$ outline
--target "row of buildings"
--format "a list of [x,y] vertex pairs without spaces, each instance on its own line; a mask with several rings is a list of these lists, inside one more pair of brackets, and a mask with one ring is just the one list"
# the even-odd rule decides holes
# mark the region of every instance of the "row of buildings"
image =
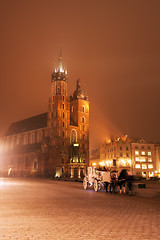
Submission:
[[68,96],[68,78],[67,71],[64,67],[61,55],[60,55],[57,67],[52,74],[51,81],[51,94],[48,103],[48,110],[44,113],[13,123],[11,125],[0,140],[0,175],[5,176],[8,174],[16,176],[40,176],[61,177],[78,179],[82,177],[86,168],[89,164],[89,102],[87,96],[85,96],[81,88],[79,78],[77,81],[76,88],[72,96]]
[[152,143],[147,143],[144,139],[129,138],[126,136],[124,137],[120,137],[109,140],[100,146],[100,153],[99,157],[90,159],[90,164],[91,166],[102,167],[108,168],[112,170],[116,170],[121,171],[122,169],[126,169],[135,175],[140,176],[147,178],[156,177],[154,176],[160,177],[160,145],[156,145]]
[[126,168],[134,174],[146,177],[160,176],[160,146],[156,146],[145,142],[144,140],[130,139],[126,136],[122,138],[113,139],[100,146],[100,157],[96,158],[91,158],[89,163],[89,102],[87,97],[82,91],[79,78],[77,81],[76,88],[72,96],[68,96],[68,79],[67,70],[64,68],[61,54],[58,60],[58,66],[52,74],[51,81],[51,92],[48,103],[48,111],[44,113],[13,123],[11,125],[6,132],[0,139],[0,176],[12,175],[17,176],[37,176],[62,177],[69,179],[81,179],[86,171],[87,166],[99,166],[108,168],[112,170],[119,170]]

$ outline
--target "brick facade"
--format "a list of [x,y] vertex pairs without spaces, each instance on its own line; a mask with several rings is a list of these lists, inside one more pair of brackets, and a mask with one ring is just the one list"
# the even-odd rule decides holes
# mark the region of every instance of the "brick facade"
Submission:
[[68,79],[67,72],[63,67],[62,57],[60,55],[58,64],[58,68],[53,71],[51,82],[51,94],[48,103],[48,112],[11,124],[5,135],[0,140],[0,153],[1,155],[0,170],[1,175],[18,175],[22,176],[33,175],[59,177],[72,178],[77,179],[81,178],[86,168],[89,164],[89,102],[87,98],[84,94],[81,88],[79,78],[77,81],[76,89],[72,96],[68,96],[67,91]]

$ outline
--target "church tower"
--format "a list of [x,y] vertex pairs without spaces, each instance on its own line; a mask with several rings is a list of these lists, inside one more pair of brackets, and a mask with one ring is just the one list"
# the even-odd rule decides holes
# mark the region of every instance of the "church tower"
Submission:
[[68,158],[69,152],[68,154],[69,137],[70,115],[70,99],[67,94],[68,80],[67,71],[64,67],[63,64],[63,60],[60,52],[60,55],[58,61],[58,66],[54,71],[52,74],[51,83],[51,97],[49,98],[48,115],[48,127],[50,128],[51,146],[50,153],[49,166],[46,168],[60,169],[61,174],[64,172],[63,167],[66,163]]

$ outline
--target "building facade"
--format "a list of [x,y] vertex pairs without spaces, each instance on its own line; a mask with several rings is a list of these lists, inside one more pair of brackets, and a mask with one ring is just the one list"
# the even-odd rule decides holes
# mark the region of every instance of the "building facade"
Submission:
[[45,113],[13,123],[9,128],[5,134],[0,140],[0,154],[1,158],[0,165],[0,171],[1,175],[10,174],[20,176],[34,175],[45,176],[72,178],[76,179],[81,178],[89,164],[89,102],[87,96],[85,96],[81,88],[79,79],[77,80],[76,89],[72,96],[68,96],[68,78],[67,71],[63,66],[62,56],[59,56],[58,66],[53,72],[51,80],[51,94],[48,103],[48,111]]
[[100,146],[100,159],[96,161],[92,160],[91,162],[90,160],[90,165],[95,166],[103,166],[112,170],[118,170],[119,172],[123,169],[127,169],[129,171],[133,174],[138,176],[147,177],[145,178],[155,177],[157,172],[158,167],[157,162],[155,147],[155,145],[150,143],[146,143],[143,139],[129,139],[126,135],[125,137],[121,137],[113,139]]

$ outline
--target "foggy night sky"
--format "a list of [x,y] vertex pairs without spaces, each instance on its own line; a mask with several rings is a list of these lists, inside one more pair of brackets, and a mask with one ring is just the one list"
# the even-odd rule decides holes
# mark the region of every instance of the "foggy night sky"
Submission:
[[90,147],[92,148],[99,144],[103,143],[107,136],[127,134],[131,136],[143,137],[154,140],[160,140],[160,17],[160,0],[150,0],[116,1],[102,0],[56,0],[24,0],[20,1],[14,0],[0,0],[0,95],[0,135],[2,136],[12,122],[18,121],[47,111],[50,92],[51,75],[58,60],[60,44],[62,44],[62,54],[68,70],[68,86],[69,96],[75,90],[76,80],[80,77],[82,90],[89,96],[90,104]]

